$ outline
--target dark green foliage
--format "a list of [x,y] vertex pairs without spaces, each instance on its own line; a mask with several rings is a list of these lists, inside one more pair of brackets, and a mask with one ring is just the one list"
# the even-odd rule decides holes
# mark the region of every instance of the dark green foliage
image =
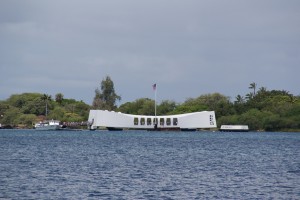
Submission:
[[153,100],[146,98],[137,99],[137,100],[133,102],[128,102],[124,104],[121,105],[118,110],[121,112],[126,113],[140,115],[154,115],[154,100]]
[[161,102],[157,107],[157,114],[160,115],[166,115],[171,113],[175,110],[177,105],[176,106],[176,102],[167,100],[165,100]]
[[264,129],[267,131],[273,131],[280,130],[281,127],[280,126],[281,119],[279,115],[271,114],[273,115],[269,115],[265,120]]
[[26,102],[21,108],[22,113],[27,114],[44,115],[45,113],[45,102],[39,97],[36,98]]
[[134,104],[132,103],[134,102],[127,102],[121,105],[120,106],[118,109],[118,111],[125,113],[132,114],[136,114],[136,109]]
[[110,77],[108,76],[106,76],[106,78],[102,80],[101,85],[101,91],[97,88],[95,91],[95,96],[93,102],[93,107],[94,109],[111,110],[109,111],[117,109],[116,102],[121,100],[121,97],[116,94],[114,88],[114,84]]
[[240,114],[240,119],[238,120],[239,124],[247,124],[251,130],[262,130],[263,128],[265,116],[266,118],[268,115],[269,114],[260,111],[256,109],[251,109],[249,110],[241,115]]
[[3,112],[3,116],[1,118],[1,124],[9,125],[11,126],[15,126],[20,123],[20,119],[18,118],[23,114],[20,111],[20,109],[15,107],[10,107],[4,114]]
[[10,105],[18,108],[22,108],[26,103],[33,100],[37,98],[42,98],[43,96],[42,94],[36,93],[24,93],[22,94],[17,94],[11,95],[9,99],[7,99],[7,103],[8,101]]
[[71,122],[76,122],[87,121],[90,106],[81,101],[77,101],[73,99],[61,99],[61,102],[53,101],[50,95],[45,94],[33,93],[25,93],[23,94],[15,94],[13,95],[5,101],[0,101],[0,123],[4,125],[18,126],[22,126],[26,127],[31,128],[34,123],[38,121],[38,116],[42,115],[45,116],[47,106],[48,119],[54,119],[62,121]]
[[57,107],[59,106],[56,107],[52,110],[51,111],[48,116],[49,119],[57,119],[65,121],[64,119],[65,119],[64,117],[67,112],[65,108],[63,107]]
[[5,101],[0,101],[0,117],[4,115],[3,114],[10,108],[10,105]]
[[180,114],[192,112],[197,112],[207,110],[207,107],[204,105],[199,104],[198,106],[197,104],[191,105],[187,105],[184,103],[182,104],[177,106],[174,110],[175,111],[173,111],[168,114]]
[[239,122],[240,116],[238,115],[228,115],[226,116],[222,116],[217,119],[217,125],[220,126],[223,124],[226,125],[237,125],[241,123]]
[[[238,95],[232,103],[228,97],[218,93],[201,95],[196,98],[190,98],[180,104],[173,101],[165,100],[157,104],[157,115],[163,115],[178,114],[210,110],[216,112],[217,123],[219,127],[223,124],[230,124],[235,125],[244,124],[249,125],[250,130],[255,130],[278,131],[287,130],[300,131],[300,96],[295,96],[284,90],[268,90],[263,86],[256,91],[257,84],[251,83],[249,89],[254,90],[244,96]],[[11,97],[4,101],[0,101],[0,123],[4,125],[31,127],[38,119],[40,115],[45,116],[46,105],[48,112],[48,119],[55,119],[66,122],[76,122],[87,121],[90,108],[92,107],[81,101],[77,101],[74,99],[64,99],[63,94],[59,93],[55,96],[55,101],[53,101],[50,95],[35,93],[12,94]],[[119,111],[124,113],[142,115],[154,115],[154,100],[147,98],[141,98],[134,101],[125,103],[118,108],[115,104],[120,98],[114,91],[114,85],[110,78],[106,77],[101,84],[101,92],[97,88],[93,104],[93,109],[103,109]]]
[[245,98],[240,95],[238,95],[237,94],[236,99],[234,102],[234,108],[237,114],[241,114],[245,112],[246,111],[246,107],[245,102],[246,102]]
[[235,123],[244,124],[248,124],[250,129],[253,130],[280,131],[278,130],[299,130],[300,126],[300,108],[299,97],[295,96],[284,90],[274,90],[268,91],[265,87],[261,87],[256,94],[250,93],[246,95],[246,101],[243,101],[243,98],[239,95],[238,95],[234,104],[234,108],[236,112],[240,115],[240,119]]
[[[163,101],[159,104],[157,106],[158,115],[178,114],[210,110],[215,111],[217,119],[217,123],[219,127],[223,124],[239,125],[244,124],[249,125],[250,130],[264,130],[269,131],[292,130],[300,130],[300,96],[294,96],[283,90],[273,90],[269,91],[264,87],[262,87],[256,92],[257,85],[252,83],[250,87],[253,91],[245,96],[237,95],[235,101],[232,103],[229,98],[218,93],[208,94],[202,95],[196,98],[190,98],[181,104],[178,104],[172,101]],[[119,107],[119,111],[131,114],[154,115],[154,101],[150,99],[139,99],[135,101],[123,104]]]
[[64,98],[62,97],[64,97],[62,93],[57,93],[55,96],[55,101],[61,105],[63,101]]
[[171,113],[173,114],[177,114],[191,112],[196,112],[208,110],[212,110],[216,112],[216,117],[223,116],[233,114],[234,114],[234,110],[233,105],[229,100],[229,98],[225,96],[218,93],[212,93],[214,94],[210,94],[202,95],[196,98],[190,98],[186,100],[183,104],[177,106]]
[[33,124],[36,120],[36,115],[32,114],[21,114],[19,118],[19,120],[18,124],[21,124],[26,127],[30,127],[29,128],[33,126]]

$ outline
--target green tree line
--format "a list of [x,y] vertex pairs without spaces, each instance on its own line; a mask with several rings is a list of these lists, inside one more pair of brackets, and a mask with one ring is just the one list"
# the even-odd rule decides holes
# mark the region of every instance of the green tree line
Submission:
[[90,106],[82,101],[77,101],[74,99],[64,99],[64,95],[60,93],[56,94],[54,100],[51,95],[36,93],[24,93],[22,94],[16,94],[12,95],[6,100],[0,102],[0,122],[2,126],[21,127],[31,128],[34,123],[48,119],[54,119],[59,120],[63,122],[75,122],[86,121],[88,117]]
[[[235,125],[244,124],[249,125],[250,130],[281,131],[300,131],[300,97],[292,94],[284,90],[268,90],[264,87],[257,89],[257,83],[251,83],[249,87],[250,92],[244,95],[237,95],[233,101],[228,97],[219,93],[204,94],[194,98],[188,98],[182,103],[178,103],[174,101],[164,100],[157,104],[157,115],[164,115],[179,114],[209,110],[215,111],[218,125],[226,124]],[[16,94],[12,95],[6,100],[0,102],[0,124],[5,125],[30,127],[37,121],[45,119],[54,119],[66,122],[76,122],[87,121],[89,110],[94,109],[112,110],[130,114],[147,115],[154,115],[154,100],[147,98],[141,98],[131,102],[127,102],[117,106],[117,102],[121,100],[121,97],[115,93],[114,84],[110,77],[106,76],[102,81],[99,88],[95,89],[95,95],[92,105],[88,105],[82,101],[77,101],[73,99],[65,99],[63,94],[59,93],[53,98],[48,94],[30,93]]]
[[[294,96],[285,91],[277,90],[273,90],[269,91],[264,88],[258,90],[255,96],[251,94],[248,94],[244,97],[240,95],[236,96],[235,102],[230,101],[230,98],[218,93],[201,95],[196,98],[190,98],[180,104],[176,103],[173,101],[163,101],[157,105],[157,111],[159,115],[179,114],[184,113],[211,110],[215,111],[218,127],[224,124],[231,125],[249,125],[250,130],[273,131],[300,131],[300,96]],[[135,101],[126,103],[121,105],[117,110],[125,113],[136,114],[154,115],[154,100],[143,98]]]

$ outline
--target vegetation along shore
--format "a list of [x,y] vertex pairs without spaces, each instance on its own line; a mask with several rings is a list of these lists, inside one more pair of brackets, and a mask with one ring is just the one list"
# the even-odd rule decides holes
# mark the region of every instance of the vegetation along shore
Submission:
[[[245,124],[249,125],[250,130],[269,131],[300,131],[300,96],[296,96],[284,90],[268,90],[264,87],[257,88],[257,83],[251,83],[248,89],[250,92],[243,96],[238,94],[233,101],[232,99],[219,93],[204,94],[194,98],[188,98],[183,103],[179,103],[169,100],[163,100],[157,104],[157,115],[179,114],[184,113],[211,110],[215,111],[218,125],[227,124],[235,125],[240,124]],[[100,89],[96,89],[93,104],[89,105],[82,101],[78,101],[74,99],[66,99],[62,93],[57,93],[54,98],[50,95],[38,93],[33,93],[13,94],[8,99],[0,101],[0,120],[1,128],[32,128],[34,123],[40,121],[47,119],[55,119],[75,128],[86,128],[86,123],[90,109],[97,109],[112,110],[130,114],[149,115],[154,115],[154,100],[147,98],[141,98],[131,102],[126,102],[117,107],[116,102],[122,99],[115,93],[113,81],[108,75],[102,81],[100,85]]]

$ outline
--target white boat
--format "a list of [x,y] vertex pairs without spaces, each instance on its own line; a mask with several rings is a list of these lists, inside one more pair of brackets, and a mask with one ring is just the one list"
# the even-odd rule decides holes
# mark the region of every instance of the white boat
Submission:
[[220,131],[225,132],[248,132],[249,130],[249,129],[248,125],[223,125],[220,127]]
[[35,124],[34,128],[37,130],[57,130],[61,128],[60,122],[56,120],[50,120],[41,122]]
[[118,112],[103,110],[90,110],[88,121],[90,130],[94,130],[100,127],[108,128],[106,129],[111,130],[135,129],[150,130],[183,130],[187,131],[192,130],[208,128],[216,128],[217,126],[214,111],[208,111],[196,112],[184,114],[173,115],[159,116],[135,115]]

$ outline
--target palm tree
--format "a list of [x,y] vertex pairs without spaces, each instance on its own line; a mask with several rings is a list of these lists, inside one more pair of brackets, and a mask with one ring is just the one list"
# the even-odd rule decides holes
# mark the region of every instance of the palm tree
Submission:
[[263,87],[259,88],[258,94],[260,91],[262,93],[266,93],[267,92],[267,88],[266,87]]
[[55,101],[61,105],[63,100],[63,94],[61,93],[59,93],[55,95]]
[[247,93],[245,97],[247,100],[251,100],[254,96],[255,95],[251,92],[248,94]]
[[45,101],[46,105],[46,110],[45,115],[47,118],[48,110],[48,101],[51,101],[52,99],[51,95],[43,94],[44,95],[40,98],[44,101]]
[[244,103],[245,101],[244,97],[240,95],[238,95],[237,94],[235,103],[240,104]]
[[256,87],[257,85],[254,81],[252,84],[251,82],[249,89],[253,89],[254,90],[253,95],[254,97],[256,94]]

